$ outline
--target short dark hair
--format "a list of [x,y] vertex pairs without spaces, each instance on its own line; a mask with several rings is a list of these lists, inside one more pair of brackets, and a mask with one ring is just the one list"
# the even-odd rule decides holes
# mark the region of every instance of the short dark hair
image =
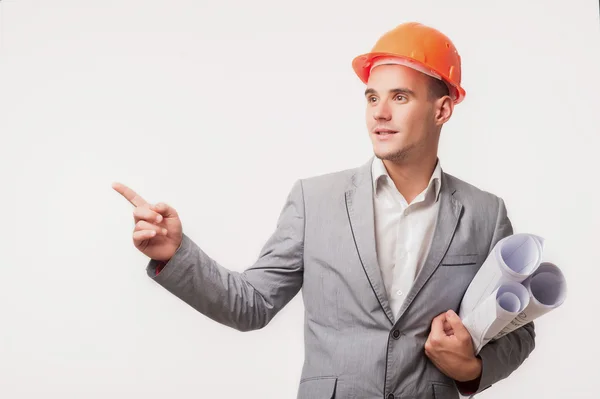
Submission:
[[430,99],[438,99],[444,96],[448,96],[450,94],[449,89],[445,82],[442,80],[431,77],[428,92]]

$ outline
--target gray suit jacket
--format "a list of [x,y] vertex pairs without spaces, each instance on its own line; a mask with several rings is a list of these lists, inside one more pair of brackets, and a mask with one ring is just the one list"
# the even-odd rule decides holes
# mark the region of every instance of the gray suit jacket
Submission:
[[[305,357],[297,399],[344,398],[412,398],[454,399],[459,397],[454,381],[439,371],[424,354],[424,344],[428,336],[432,319],[449,308],[458,312],[461,300],[470,282],[497,241],[513,232],[503,200],[443,172],[439,215],[431,248],[424,265],[398,314],[391,312],[377,260],[375,239],[371,160],[360,167],[295,181],[282,210],[275,230],[262,249],[256,263],[241,273],[228,270],[210,257],[185,234],[179,249],[159,274],[155,275],[156,262],[152,259],[147,266],[148,275],[169,291],[203,314],[220,323],[242,331],[261,329],[302,289],[305,309]],[[528,356],[534,347],[534,327],[531,323],[485,346],[480,353],[484,368],[478,393],[512,373]]]

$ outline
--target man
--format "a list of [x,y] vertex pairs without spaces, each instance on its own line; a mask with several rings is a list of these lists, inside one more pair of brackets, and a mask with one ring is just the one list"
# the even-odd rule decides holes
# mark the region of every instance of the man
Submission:
[[295,181],[273,233],[264,246],[256,263],[241,273],[230,271],[213,260],[183,232],[176,210],[162,202],[152,206],[127,187],[117,183],[112,186],[135,206],[134,245],[151,259],[147,268],[149,276],[195,309],[218,322],[242,331],[261,329],[302,289],[305,308],[305,359],[297,398],[427,398],[448,399],[479,392],[512,373],[534,349],[534,327],[531,323],[488,345],[475,357],[471,337],[456,314],[465,291],[495,243],[513,232],[503,200],[443,172],[437,154],[441,129],[465,95],[461,82],[460,58],[452,42],[439,31],[417,23],[405,23],[382,36],[370,53],[354,59],[353,68],[366,86],[366,121],[375,156],[357,168]]

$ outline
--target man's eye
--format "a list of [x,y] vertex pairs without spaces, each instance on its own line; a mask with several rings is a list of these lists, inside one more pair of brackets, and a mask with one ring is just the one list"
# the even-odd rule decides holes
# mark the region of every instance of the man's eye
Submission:
[[402,95],[397,95],[395,98],[396,100],[401,101],[406,100],[406,97]]
[[376,101],[376,97],[375,96],[371,96],[368,98],[368,102],[372,103],[372,102]]

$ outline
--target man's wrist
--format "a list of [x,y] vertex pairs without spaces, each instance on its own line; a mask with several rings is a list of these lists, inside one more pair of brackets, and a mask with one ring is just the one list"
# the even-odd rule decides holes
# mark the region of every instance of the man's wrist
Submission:
[[470,380],[477,380],[481,377],[482,371],[482,362],[481,358],[477,357],[475,357],[474,360],[474,369],[473,378]]
[[463,379],[457,381],[461,382],[469,382],[477,380],[481,377],[482,371],[482,360],[478,357],[474,357],[473,359],[466,368],[468,371]]
[[456,380],[456,385],[458,389],[462,395],[471,395],[478,391],[480,384],[482,372],[482,362],[480,358],[476,357],[473,362],[471,367],[474,369],[473,374],[475,377],[465,381]]

